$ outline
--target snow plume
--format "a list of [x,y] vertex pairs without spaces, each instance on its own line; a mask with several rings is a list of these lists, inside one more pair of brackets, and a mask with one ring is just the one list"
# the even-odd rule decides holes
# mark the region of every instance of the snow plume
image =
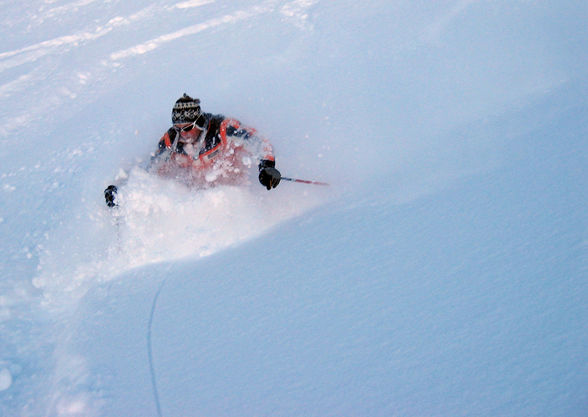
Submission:
[[[33,285],[42,292],[42,301],[37,313],[44,316],[47,312],[52,323],[51,333],[41,338],[47,350],[46,367],[50,368],[51,381],[45,394],[38,393],[46,401],[38,401],[59,416],[92,416],[95,411],[100,409],[101,399],[98,394],[90,394],[94,381],[85,358],[70,345],[79,324],[77,314],[81,301],[88,292],[99,291],[102,284],[119,279],[127,271],[144,265],[177,260],[181,258],[198,258],[208,256],[228,247],[259,236],[278,224],[301,214],[324,202],[325,191],[290,183],[269,192],[258,184],[247,186],[224,186],[195,190],[173,180],[160,178],[137,167],[132,169],[125,184],[119,188],[120,206],[112,209],[107,208],[102,201],[94,201],[74,210],[84,214],[72,215],[69,223],[62,224],[46,235],[46,242],[40,246],[41,252],[37,276],[33,280]],[[8,389],[13,381],[8,368],[0,366],[0,389]],[[40,327],[39,332],[48,331]]]
[[324,201],[325,189],[289,184],[268,192],[257,184],[249,186],[224,186],[195,190],[173,180],[164,179],[136,167],[131,171],[128,181],[119,191],[120,206],[113,209],[96,207],[96,202],[85,207],[86,215],[74,217],[71,223],[63,225],[49,233],[41,256],[38,275],[33,281],[35,286],[43,291],[46,305],[61,309],[68,293],[70,301],[74,302],[81,297],[95,284],[108,281],[127,270],[147,264],[168,261],[188,257],[204,257],[230,246],[258,236],[277,224],[300,215]]

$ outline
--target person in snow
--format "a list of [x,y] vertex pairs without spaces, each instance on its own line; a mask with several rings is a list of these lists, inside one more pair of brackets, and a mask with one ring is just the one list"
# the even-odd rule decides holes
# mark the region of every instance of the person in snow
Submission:
[[[227,184],[235,185],[244,183],[250,166],[256,165],[259,171],[258,180],[268,191],[280,184],[281,174],[275,167],[275,159],[271,144],[264,138],[259,136],[254,128],[243,126],[237,119],[201,112],[200,99],[191,97],[184,93],[174,104],[171,115],[172,125],[160,139],[157,150],[151,159],[148,170],[163,176],[181,181],[191,186],[201,186]],[[109,185],[104,192],[106,203],[110,208],[116,205],[117,186]]]

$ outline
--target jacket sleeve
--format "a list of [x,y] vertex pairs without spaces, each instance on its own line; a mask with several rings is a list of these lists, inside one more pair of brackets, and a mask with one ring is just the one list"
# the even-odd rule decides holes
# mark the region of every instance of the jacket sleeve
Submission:
[[242,125],[237,119],[227,118],[221,124],[220,131],[222,140],[231,141],[242,146],[255,158],[259,161],[257,162],[266,166],[275,166],[275,158],[273,148],[270,142],[264,137],[258,134],[256,129]]

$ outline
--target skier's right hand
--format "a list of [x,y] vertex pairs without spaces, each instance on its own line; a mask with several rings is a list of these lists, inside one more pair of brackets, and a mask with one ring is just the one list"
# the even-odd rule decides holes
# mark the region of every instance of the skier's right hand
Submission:
[[105,201],[106,199],[106,205],[109,207],[113,207],[117,205],[116,199],[118,188],[114,185],[109,185],[104,191]]
[[281,178],[281,174],[275,167],[275,161],[265,160],[261,160],[259,166],[259,182],[267,188],[267,190],[271,190],[272,188],[276,188],[280,182]]

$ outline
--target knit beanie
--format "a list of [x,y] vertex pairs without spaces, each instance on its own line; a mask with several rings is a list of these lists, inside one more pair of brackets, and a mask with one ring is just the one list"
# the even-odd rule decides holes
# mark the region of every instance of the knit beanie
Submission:
[[177,100],[174,105],[172,111],[172,123],[175,124],[193,123],[198,117],[201,114],[200,101],[198,98],[193,99],[184,92],[184,95]]

